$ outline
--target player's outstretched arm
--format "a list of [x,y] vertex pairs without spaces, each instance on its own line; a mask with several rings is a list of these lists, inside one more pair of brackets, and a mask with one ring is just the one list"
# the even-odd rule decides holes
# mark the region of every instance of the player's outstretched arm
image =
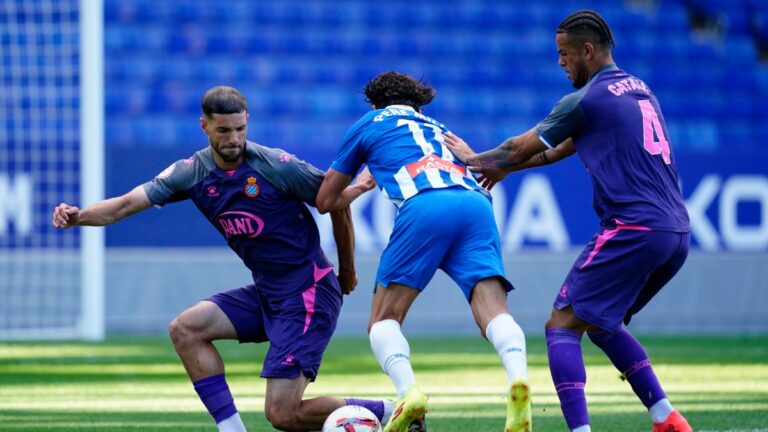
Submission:
[[376,184],[367,168],[365,168],[358,176],[357,181],[349,187],[352,177],[332,169],[328,170],[322,183],[316,198],[316,206],[319,212],[323,214],[333,210],[339,210],[347,207],[358,197],[374,188]]
[[75,206],[71,206],[65,203],[61,203],[53,210],[52,223],[54,227],[65,229],[75,226],[105,226],[146,209],[152,205],[142,185],[138,186],[129,192],[121,196],[100,201],[93,204],[82,210]]
[[[535,156],[549,149],[539,138],[535,129],[531,129],[524,134],[508,138],[497,147],[482,153],[476,153],[459,137],[452,133],[446,134],[445,144],[457,158],[466,164],[470,170],[479,174],[478,181],[484,187],[490,190],[510,172],[535,166]],[[563,150],[561,155],[553,155],[553,158],[562,158],[567,156],[567,150]]]
[[555,147],[546,149],[540,152],[535,154],[528,160],[520,164],[511,166],[510,171],[520,171],[526,169],[552,164],[564,159],[576,153],[572,138],[568,138],[560,144]]
[[548,148],[540,139],[534,127],[521,135],[511,137],[507,139],[494,149],[470,157],[466,162],[468,166],[487,167],[492,167],[510,170],[510,168],[529,160],[534,155]]

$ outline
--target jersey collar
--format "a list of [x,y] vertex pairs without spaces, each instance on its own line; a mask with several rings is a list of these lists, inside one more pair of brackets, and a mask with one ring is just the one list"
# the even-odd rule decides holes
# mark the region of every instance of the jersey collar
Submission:
[[594,79],[599,75],[604,72],[615,71],[619,70],[618,66],[614,63],[613,63],[606,65],[597,70],[590,78],[588,82],[593,80]]
[[416,112],[416,110],[412,107],[408,105],[390,105],[385,108],[386,109],[392,108],[399,109],[403,109],[408,110],[414,112]]

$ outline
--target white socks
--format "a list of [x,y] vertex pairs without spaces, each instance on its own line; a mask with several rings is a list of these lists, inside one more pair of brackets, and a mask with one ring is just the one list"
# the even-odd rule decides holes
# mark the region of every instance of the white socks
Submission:
[[649,409],[650,414],[654,423],[660,423],[666,420],[670,414],[675,410],[669,401],[667,397],[658,401],[652,405]]
[[217,423],[217,426],[220,432],[247,432],[245,427],[238,413],[237,412],[221,422]]
[[384,371],[390,378],[395,386],[398,397],[402,396],[408,389],[415,379],[409,357],[410,353],[409,345],[401,331],[400,324],[394,320],[389,319],[377,322],[372,325],[369,335],[372,350],[378,362]]
[[572,430],[572,432],[591,432],[591,430],[590,425],[582,425]]
[[384,406],[384,410],[381,422],[381,425],[384,426],[388,423],[392,413],[394,409],[395,403],[392,401],[384,400],[383,402]]
[[[396,389],[398,397],[406,392],[415,379],[409,357],[410,353],[409,345],[401,331],[399,322],[389,319],[377,322],[372,325],[369,335],[372,350],[383,371],[390,377]],[[510,385],[518,379],[527,380],[527,367],[525,337],[521,328],[509,314],[498,314],[488,325],[486,329],[486,336],[496,349],[506,373]]]
[[527,370],[525,337],[521,328],[514,320],[510,314],[502,313],[493,318],[487,327],[485,332],[488,340],[492,343],[500,358],[507,375],[509,385],[520,379],[527,380]]

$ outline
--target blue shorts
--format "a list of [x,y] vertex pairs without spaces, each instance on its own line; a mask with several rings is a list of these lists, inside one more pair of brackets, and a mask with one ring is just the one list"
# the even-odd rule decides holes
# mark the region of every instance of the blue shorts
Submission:
[[561,309],[571,305],[577,317],[606,331],[612,332],[620,329],[622,323],[628,324],[633,315],[641,310],[681,268],[687,257],[690,244],[690,233],[651,231],[646,228],[630,226],[604,230],[596,234],[577,259],[569,273],[554,303],[554,308]]
[[376,282],[386,288],[390,283],[397,283],[422,291],[433,277],[436,270],[441,269],[458,284],[469,302],[473,287],[482,279],[498,277],[508,292],[514,288],[506,278],[502,259],[499,235],[490,201],[480,193],[458,188],[447,188],[421,192],[406,201],[399,210],[388,244],[382,254]]
[[327,274],[315,275],[319,280],[300,294],[283,299],[276,300],[263,297],[254,285],[244,287],[216,294],[206,299],[218,305],[231,321],[241,343],[270,341],[270,345],[262,367],[261,378],[295,378],[302,374],[314,380],[318,372],[324,352],[335,329],[342,302],[338,281],[331,268]]

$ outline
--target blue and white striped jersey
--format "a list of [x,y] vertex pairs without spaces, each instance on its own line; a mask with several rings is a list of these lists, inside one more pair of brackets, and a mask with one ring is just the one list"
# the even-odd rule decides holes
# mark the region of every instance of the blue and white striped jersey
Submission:
[[404,201],[425,190],[457,187],[477,191],[489,197],[488,193],[477,182],[464,164],[456,159],[444,144],[444,135],[448,130],[444,125],[429,117],[417,112],[411,106],[393,105],[382,109],[372,110],[355,123],[346,133],[343,144],[332,163],[331,168],[346,175],[355,176],[363,164],[367,165],[376,182],[386,197],[399,207]]

